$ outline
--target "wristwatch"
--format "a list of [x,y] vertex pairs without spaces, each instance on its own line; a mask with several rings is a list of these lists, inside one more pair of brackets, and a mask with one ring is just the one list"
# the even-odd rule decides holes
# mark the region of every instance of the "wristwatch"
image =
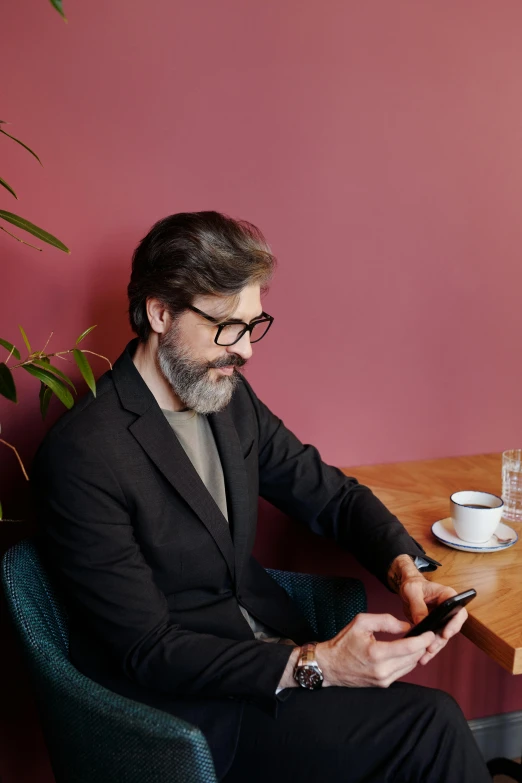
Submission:
[[315,650],[317,643],[316,642],[303,645],[293,674],[294,678],[301,687],[312,690],[318,689],[322,686],[324,678],[323,673],[315,659]]

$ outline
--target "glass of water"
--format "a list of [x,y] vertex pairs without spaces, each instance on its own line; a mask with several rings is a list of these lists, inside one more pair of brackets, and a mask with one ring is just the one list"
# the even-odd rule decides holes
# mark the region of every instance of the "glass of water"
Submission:
[[504,502],[503,518],[511,521],[522,522],[522,449],[514,449],[503,452],[502,458],[502,498]]

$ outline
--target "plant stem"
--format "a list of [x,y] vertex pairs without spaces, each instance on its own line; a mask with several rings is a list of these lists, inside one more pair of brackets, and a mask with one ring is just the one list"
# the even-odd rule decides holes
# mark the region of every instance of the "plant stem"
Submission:
[[46,348],[49,343],[51,338],[52,338],[53,333],[52,331],[44,347],[40,353],[42,354],[44,353]]
[[106,357],[97,353],[91,351],[87,349],[80,349],[81,351],[85,353],[89,353],[105,360],[109,365],[112,371],[112,365],[109,359]]
[[8,231],[2,226],[0,226],[0,230],[4,231],[6,233],[17,241],[34,249],[40,252],[42,251],[42,248],[40,248],[29,243],[25,241]]
[[29,482],[29,478],[19,454],[15,447],[4,440],[0,438],[0,443],[2,443],[13,450],[18,460],[25,478]]
[[[15,365],[11,369],[13,370],[28,364],[31,364],[36,355],[40,357],[43,355],[43,350],[31,355],[31,357],[26,360]],[[109,365],[112,371],[112,365],[110,361],[107,357],[86,349],[79,349],[85,353],[89,353],[105,360]],[[63,358],[65,354],[70,354],[73,349],[68,349],[70,350],[48,354],[47,353],[48,358],[54,357]]]
[[[112,365],[109,359],[104,356],[94,352],[87,349],[79,349],[84,353],[88,353],[96,356],[105,360],[109,365],[112,371]],[[73,349],[67,350],[69,351],[58,352],[54,354],[49,354],[49,356],[56,356],[62,358],[62,355],[65,354],[71,353]]]

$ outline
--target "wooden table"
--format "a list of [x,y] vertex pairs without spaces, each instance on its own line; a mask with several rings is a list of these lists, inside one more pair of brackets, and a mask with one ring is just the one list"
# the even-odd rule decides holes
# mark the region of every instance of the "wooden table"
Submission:
[[477,590],[477,597],[468,605],[469,618],[462,631],[470,640],[511,673],[522,674],[522,523],[507,522],[521,537],[516,544],[504,551],[480,554],[458,551],[439,544],[431,532],[432,523],[449,515],[449,496],[456,491],[466,489],[479,490],[501,495],[501,454],[488,454],[475,456],[374,465],[343,469],[347,475],[354,476],[362,483],[370,487],[392,512],[397,515],[408,531],[432,557],[442,563],[442,567],[426,577],[451,586],[460,592],[473,587]]

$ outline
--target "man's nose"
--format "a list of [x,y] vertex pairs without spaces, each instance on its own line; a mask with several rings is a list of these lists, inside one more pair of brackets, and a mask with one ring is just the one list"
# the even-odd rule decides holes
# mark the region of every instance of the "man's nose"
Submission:
[[253,352],[252,347],[250,341],[250,334],[247,330],[244,335],[240,339],[240,340],[233,345],[227,347],[227,352],[236,354],[242,357],[246,361],[251,357]]

